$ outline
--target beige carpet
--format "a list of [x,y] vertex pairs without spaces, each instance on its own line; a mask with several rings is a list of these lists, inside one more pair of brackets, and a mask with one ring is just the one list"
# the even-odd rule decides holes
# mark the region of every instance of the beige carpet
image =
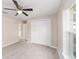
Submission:
[[36,44],[30,43],[18,43],[11,45],[7,47],[3,48],[2,55],[3,55],[3,59],[60,59],[58,54],[55,48],[51,48],[46,46]]

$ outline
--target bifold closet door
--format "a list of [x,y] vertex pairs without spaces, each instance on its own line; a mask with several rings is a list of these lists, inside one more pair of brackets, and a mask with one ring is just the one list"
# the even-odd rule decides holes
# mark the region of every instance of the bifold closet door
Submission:
[[41,44],[49,46],[51,45],[51,29],[50,31],[51,27],[50,24],[51,26],[50,21],[51,20],[46,19],[48,20],[43,19],[45,20],[37,20],[31,21],[31,42],[34,43]]

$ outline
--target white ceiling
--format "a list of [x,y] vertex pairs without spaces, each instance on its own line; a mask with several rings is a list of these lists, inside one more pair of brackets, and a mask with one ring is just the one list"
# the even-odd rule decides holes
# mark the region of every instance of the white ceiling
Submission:
[[[25,12],[29,14],[29,16],[24,16],[26,15],[21,14],[17,16],[13,16],[16,14],[16,11],[10,11],[2,10],[9,13],[7,14],[3,13],[3,15],[13,17],[21,20],[25,20],[30,19],[34,17],[48,16],[53,14],[57,13],[58,9],[59,9],[61,0],[15,0],[22,6],[24,7],[22,8],[33,8],[33,11]],[[2,9],[6,7],[7,8],[16,8],[16,7],[12,1],[13,0],[2,0]]]

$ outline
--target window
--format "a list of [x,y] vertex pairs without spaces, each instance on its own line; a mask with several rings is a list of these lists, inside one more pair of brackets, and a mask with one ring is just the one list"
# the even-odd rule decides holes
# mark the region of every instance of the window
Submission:
[[76,59],[76,7],[75,3],[72,7],[67,9],[63,11],[63,52],[66,57],[64,58],[69,59]]
[[75,59],[76,57],[76,5],[73,5],[70,9],[70,18],[69,22],[70,20],[69,24],[70,28],[69,26],[68,37],[68,54],[69,54],[71,59]]

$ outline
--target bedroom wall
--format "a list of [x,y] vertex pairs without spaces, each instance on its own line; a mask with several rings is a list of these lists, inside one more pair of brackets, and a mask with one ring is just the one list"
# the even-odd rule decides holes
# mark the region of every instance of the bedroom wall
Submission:
[[5,47],[11,44],[15,43],[19,41],[18,32],[18,26],[20,22],[17,20],[10,17],[3,16],[2,19],[2,46]]

